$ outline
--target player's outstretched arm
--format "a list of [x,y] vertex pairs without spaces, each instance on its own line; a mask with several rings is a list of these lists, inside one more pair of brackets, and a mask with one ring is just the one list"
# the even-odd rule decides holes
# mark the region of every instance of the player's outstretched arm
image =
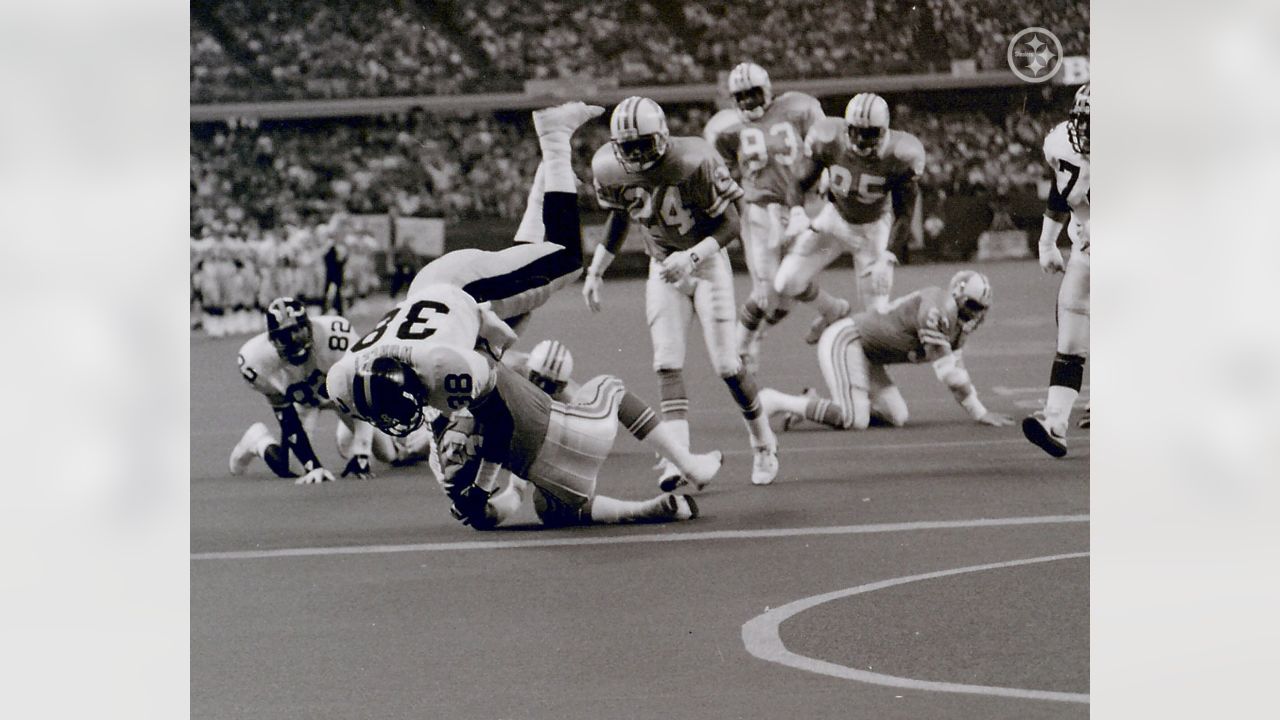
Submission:
[[946,385],[956,400],[972,419],[981,424],[999,427],[1013,424],[1013,419],[1009,416],[988,411],[978,397],[976,389],[958,351],[945,350],[936,345],[926,345],[926,353],[940,382]]
[[613,260],[625,239],[630,224],[625,211],[615,210],[609,214],[606,226],[606,234],[603,242],[596,246],[584,283],[583,292],[584,301],[592,312],[599,312],[601,307],[600,294],[603,281],[603,275]]
[[282,406],[274,406],[273,410],[281,429],[282,437],[282,445],[286,451],[291,451],[304,468],[304,475],[296,481],[296,484],[311,484],[334,481],[334,477],[331,472],[323,468],[313,449],[294,405],[289,404]]

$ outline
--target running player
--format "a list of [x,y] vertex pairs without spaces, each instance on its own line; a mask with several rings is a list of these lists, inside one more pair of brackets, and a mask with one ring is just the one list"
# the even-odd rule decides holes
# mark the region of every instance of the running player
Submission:
[[[741,225],[745,255],[753,283],[752,293],[743,306],[739,316],[738,353],[753,372],[758,365],[759,343],[763,332],[762,321],[772,326],[789,314],[792,297],[780,297],[774,287],[776,273],[795,236],[809,225],[801,179],[807,178],[814,164],[804,143],[811,127],[825,119],[822,107],[814,97],[792,90],[774,98],[768,73],[756,63],[741,63],[729,73],[728,86],[738,108],[739,122],[717,133],[715,146],[743,185],[745,203]],[[828,324],[849,313],[849,303],[822,291],[812,282],[797,296],[804,302],[816,302],[819,315],[810,331],[814,342]]]
[[[651,99],[633,96],[622,101],[611,116],[611,141],[596,152],[591,166],[599,205],[610,210],[604,242],[597,246],[583,288],[584,299],[593,312],[599,311],[602,276],[624,240],[631,222],[640,223],[650,264],[646,293],[646,308],[654,355],[653,366],[660,380],[663,418],[678,428],[684,445],[688,445],[688,399],[682,375],[688,326],[694,313],[698,316],[713,367],[725,383],[744,416],[754,453],[752,483],[769,484],[777,474],[776,439],[760,409],[754,376],[743,367],[734,347],[734,304],[731,267],[723,247],[739,234],[739,219],[735,203],[744,194],[712,147],[699,137],[671,137],[662,108]],[[659,480],[660,487],[670,491],[682,481],[676,468],[667,466]]]
[[806,140],[814,161],[808,175],[800,180],[802,188],[815,184],[824,168],[829,174],[828,203],[812,221],[811,228],[801,232],[778,271],[774,288],[785,297],[797,297],[807,291],[814,276],[847,250],[853,255],[863,309],[885,309],[889,301],[896,258],[888,249],[891,238],[909,228],[918,196],[918,178],[925,166],[925,151],[917,137],[902,130],[891,130],[887,101],[875,94],[861,93],[850,100],[843,118],[827,118],[814,124]]
[[[327,394],[325,380],[327,372],[345,355],[356,338],[348,321],[337,314],[308,318],[304,304],[292,298],[282,297],[271,301],[265,313],[268,330],[248,340],[241,348],[237,358],[241,375],[254,389],[266,397],[279,424],[281,440],[277,440],[264,423],[256,422],[248,428],[231,453],[229,464],[232,475],[244,474],[255,456],[261,458],[277,476],[287,478],[298,477],[290,466],[291,452],[303,472],[298,484],[333,481],[333,474],[322,466],[311,445],[309,434],[313,431],[320,410],[337,409]],[[379,459],[389,463],[397,460],[397,452],[390,439],[379,434],[375,445],[374,428],[339,412],[337,439],[340,455],[349,459],[341,477],[371,478],[370,453],[376,447]]]
[[893,426],[903,426],[908,419],[908,410],[900,391],[886,371],[887,364],[931,362],[937,377],[974,420],[985,425],[1006,426],[1014,422],[1011,417],[988,411],[979,399],[961,356],[961,349],[967,338],[982,322],[991,304],[992,290],[986,276],[972,271],[959,271],[950,281],[948,290],[931,286],[896,299],[884,311],[868,310],[835,322],[823,332],[818,344],[818,361],[831,398],[822,398],[808,389],[801,395],[790,395],[768,388],[761,391],[761,402],[770,414],[786,414],[784,425],[788,429],[803,418],[837,429],[865,429],[873,415]]
[[[1025,436],[1051,456],[1058,458],[1067,455],[1066,430],[1072,408],[1081,388],[1089,344],[1090,287],[1090,85],[1084,84],[1076,93],[1069,119],[1055,126],[1044,140],[1044,155],[1054,174],[1039,243],[1039,263],[1045,273],[1063,273],[1057,300],[1057,351],[1051,370],[1050,385],[1044,410],[1022,419],[1022,429]],[[1064,225],[1069,220],[1068,232],[1072,245],[1070,259],[1065,263],[1056,242]],[[1088,410],[1083,421],[1088,424]]]

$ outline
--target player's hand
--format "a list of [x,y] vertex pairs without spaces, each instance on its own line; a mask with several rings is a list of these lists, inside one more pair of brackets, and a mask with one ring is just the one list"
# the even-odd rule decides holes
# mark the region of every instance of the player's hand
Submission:
[[358,454],[351,457],[341,474],[342,478],[351,477],[358,479],[371,479],[376,476],[372,470],[370,460],[368,455]]
[[479,305],[481,321],[480,334],[499,355],[516,342],[518,337],[512,328],[493,311],[488,303]]
[[692,273],[695,267],[692,256],[688,251],[679,251],[670,254],[662,263],[661,276],[664,281],[674,284],[682,281]]
[[317,484],[327,482],[333,482],[335,479],[332,473],[328,470],[322,467],[317,467],[295,481],[296,485],[313,484]]
[[1061,252],[1056,246],[1040,247],[1039,256],[1039,263],[1043,272],[1048,274],[1059,273],[1063,273],[1065,268],[1065,263]]
[[1014,421],[1012,417],[1007,415],[991,412],[989,411],[984,415],[976,420],[980,424],[996,427],[1003,427],[1012,425]]
[[788,238],[792,238],[796,237],[806,230],[810,228],[810,219],[802,206],[795,206],[791,208],[784,235]]
[[590,310],[594,313],[599,312],[601,308],[600,294],[602,285],[602,277],[599,275],[587,273],[584,283],[582,292],[584,300]]

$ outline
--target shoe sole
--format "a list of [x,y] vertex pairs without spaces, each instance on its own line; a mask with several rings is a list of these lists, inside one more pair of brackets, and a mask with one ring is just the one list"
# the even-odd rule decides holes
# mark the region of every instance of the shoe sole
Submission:
[[701,513],[693,496],[687,495],[683,495],[689,507],[691,513],[689,519],[696,519]]
[[1025,437],[1052,457],[1059,458],[1064,457],[1067,453],[1066,446],[1054,439],[1043,425],[1033,417],[1023,418],[1022,425],[1022,430]]

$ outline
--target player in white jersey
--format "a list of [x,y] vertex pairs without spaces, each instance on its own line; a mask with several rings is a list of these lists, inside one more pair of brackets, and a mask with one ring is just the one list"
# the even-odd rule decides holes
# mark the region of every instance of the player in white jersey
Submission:
[[[1090,279],[1090,171],[1089,158],[1090,112],[1089,85],[1085,84],[1077,91],[1069,118],[1052,129],[1044,141],[1044,155],[1054,174],[1039,244],[1039,263],[1045,273],[1064,273],[1059,290],[1057,304],[1057,352],[1051,369],[1050,384],[1044,410],[1023,419],[1022,426],[1025,437],[1056,459],[1066,455],[1066,429],[1072,408],[1083,382],[1083,373],[1089,347]],[[1065,263],[1056,243],[1064,223],[1069,221],[1068,232],[1072,246],[1070,258]]]
[[931,362],[938,380],[947,386],[956,400],[977,423],[998,427],[1013,424],[1011,417],[988,411],[981,402],[960,354],[969,335],[981,324],[993,301],[989,280],[980,273],[966,270],[955,273],[947,288],[928,287],[897,298],[883,311],[871,309],[837,321],[824,331],[818,343],[818,361],[830,395],[825,399],[808,389],[801,395],[790,395],[767,388],[761,391],[762,403],[770,414],[786,414],[784,428],[788,429],[804,418],[837,429],[865,429],[873,416],[897,428],[907,423],[908,409],[900,391],[887,372],[886,365]]
[[[753,280],[753,292],[740,310],[738,351],[744,362],[754,372],[758,364],[759,344],[766,325],[773,326],[789,314],[794,298],[777,294],[775,287],[776,273],[795,236],[810,225],[806,209],[806,188],[801,186],[814,164],[804,142],[812,127],[826,118],[820,104],[813,96],[791,90],[774,98],[768,74],[759,64],[741,63],[729,73],[728,88],[738,108],[738,122],[717,132],[714,144],[744,188],[741,231],[747,265]],[[819,315],[809,333],[815,340],[823,328],[849,312],[849,303],[820,290],[812,280],[797,298],[816,304]]]
[[[290,466],[290,453],[295,457],[303,475],[297,482],[307,484],[334,480],[333,474],[322,466],[309,441],[320,410],[336,409],[326,390],[325,378],[328,371],[347,354],[349,346],[356,338],[348,321],[337,314],[308,318],[303,303],[283,296],[272,301],[266,312],[268,331],[253,337],[241,347],[238,357],[240,373],[250,386],[267,398],[280,427],[279,441],[262,422],[252,424],[234,448],[230,458],[230,472],[237,476],[247,470],[254,457],[260,457],[277,476],[291,478],[297,476]],[[370,454],[375,450],[379,459],[388,462],[397,460],[397,451],[391,440],[368,424],[339,413],[337,440],[340,454],[349,460],[341,476],[372,477]]]

